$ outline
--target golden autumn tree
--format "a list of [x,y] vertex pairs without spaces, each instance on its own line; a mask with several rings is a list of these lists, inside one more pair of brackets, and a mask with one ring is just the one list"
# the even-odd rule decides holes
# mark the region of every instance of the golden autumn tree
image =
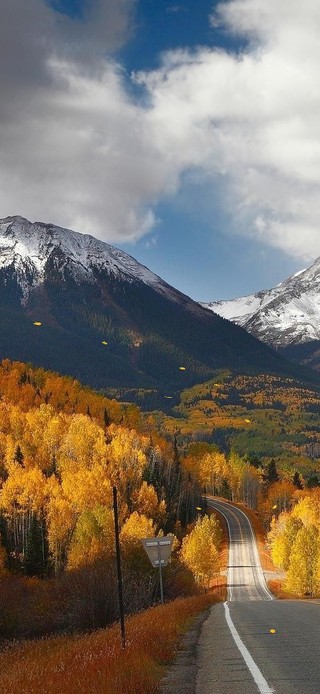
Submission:
[[66,563],[68,550],[76,523],[77,515],[71,505],[70,500],[66,497],[60,484],[57,478],[53,475],[47,480],[48,499],[46,505],[46,514],[48,538],[49,547],[53,558],[54,570],[56,575],[63,569]]
[[95,561],[102,558],[106,559],[112,556],[114,549],[114,520],[112,510],[102,506],[97,506],[89,510],[88,509],[82,512],[77,520],[69,549],[67,567],[70,570],[79,568],[91,564]]
[[16,462],[12,467],[9,475],[2,487],[0,498],[0,509],[7,520],[9,530],[13,537],[15,551],[21,554],[22,559],[25,557],[28,540],[33,522],[35,518],[42,519],[43,517],[46,500],[46,479],[39,468],[35,467],[25,468],[20,465]]
[[131,573],[131,575],[150,570],[150,566],[149,561],[142,546],[141,539],[147,537],[155,537],[156,531],[152,519],[135,511],[128,518],[121,529],[120,536],[121,545],[124,558],[124,566],[127,576]]
[[273,518],[270,531],[268,535],[268,541],[271,551],[272,561],[276,567],[286,570],[289,568],[292,551],[298,532],[302,526],[302,521],[289,513],[283,512],[276,521],[275,516]]
[[141,514],[143,514],[149,518],[152,518],[159,526],[164,521],[166,513],[166,505],[165,500],[158,501],[158,497],[155,489],[153,485],[143,481],[141,487],[133,495],[133,504],[134,510]]
[[219,571],[219,555],[218,551],[221,535],[220,527],[214,515],[206,516],[198,519],[194,527],[188,535],[183,539],[180,554],[181,561],[190,569],[199,585],[208,587],[212,577]]
[[277,516],[284,511],[290,510],[294,504],[297,497],[297,489],[290,480],[284,479],[274,483],[269,486],[266,494],[261,502],[260,507],[261,514],[262,514],[266,521],[270,521],[273,515]]
[[106,456],[108,467],[108,474],[112,485],[116,486],[120,496],[130,512],[132,509],[132,500],[135,492],[139,490],[142,482],[143,474],[147,464],[146,452],[149,445],[149,438],[141,436],[134,430],[129,430],[123,427],[112,425],[108,430],[111,440],[107,447]]
[[135,511],[128,518],[124,524],[121,530],[120,535],[121,541],[124,543],[133,541],[135,542],[140,540],[145,537],[150,537],[154,536],[155,532],[154,525],[152,519],[146,516]]
[[293,544],[289,566],[287,574],[286,585],[289,590],[299,595],[314,595],[318,593],[320,588],[319,573],[319,530],[313,525],[303,526],[299,529]]
[[201,486],[206,488],[207,492],[213,494],[217,493],[220,488],[225,477],[227,468],[225,454],[215,451],[213,452],[207,453],[200,459],[198,470],[198,478]]

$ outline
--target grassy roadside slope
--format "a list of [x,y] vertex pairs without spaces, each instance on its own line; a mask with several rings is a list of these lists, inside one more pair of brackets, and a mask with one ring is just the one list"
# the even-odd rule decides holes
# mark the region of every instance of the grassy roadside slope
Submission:
[[6,645],[0,654],[0,692],[14,694],[79,694],[115,694],[156,694],[159,690],[160,681],[165,673],[165,669],[175,657],[183,633],[191,626],[193,618],[200,612],[211,606],[216,599],[211,592],[197,596],[173,601],[164,605],[160,605],[127,619],[126,625],[127,635],[126,650],[121,649],[118,625],[84,635],[63,636],[15,643]]

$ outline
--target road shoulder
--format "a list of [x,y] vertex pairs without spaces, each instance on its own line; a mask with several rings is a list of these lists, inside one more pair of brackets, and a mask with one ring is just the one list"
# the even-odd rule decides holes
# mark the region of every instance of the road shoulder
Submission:
[[191,627],[184,636],[177,656],[160,685],[160,694],[171,694],[175,691],[175,694],[195,694],[198,665],[198,644],[203,625],[209,617],[212,608],[209,608],[196,617]]

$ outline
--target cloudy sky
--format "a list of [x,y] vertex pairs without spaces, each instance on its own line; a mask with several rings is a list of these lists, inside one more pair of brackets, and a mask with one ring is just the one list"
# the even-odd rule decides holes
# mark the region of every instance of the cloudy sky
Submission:
[[0,216],[19,214],[32,220],[51,222],[91,234],[123,248],[175,286],[195,298],[205,300],[234,297],[272,286],[320,256],[320,79],[320,2],[315,0],[230,0],[219,3],[207,0],[27,0],[0,0]]

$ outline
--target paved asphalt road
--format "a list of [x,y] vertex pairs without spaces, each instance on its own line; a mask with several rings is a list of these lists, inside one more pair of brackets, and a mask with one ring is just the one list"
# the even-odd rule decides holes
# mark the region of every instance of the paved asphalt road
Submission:
[[212,499],[208,504],[223,514],[228,524],[230,544],[228,574],[228,602],[212,606],[208,618],[188,635],[189,642],[172,669],[162,690],[163,694],[280,694],[320,694],[320,601],[283,601],[273,599],[266,586],[251,526],[246,516],[238,509],[230,504]]
[[221,513],[227,522],[229,538],[228,585],[228,600],[233,601],[272,600],[273,596],[268,590],[265,581],[260,562],[257,548],[251,525],[246,515],[240,509],[225,502],[208,500],[208,505]]

